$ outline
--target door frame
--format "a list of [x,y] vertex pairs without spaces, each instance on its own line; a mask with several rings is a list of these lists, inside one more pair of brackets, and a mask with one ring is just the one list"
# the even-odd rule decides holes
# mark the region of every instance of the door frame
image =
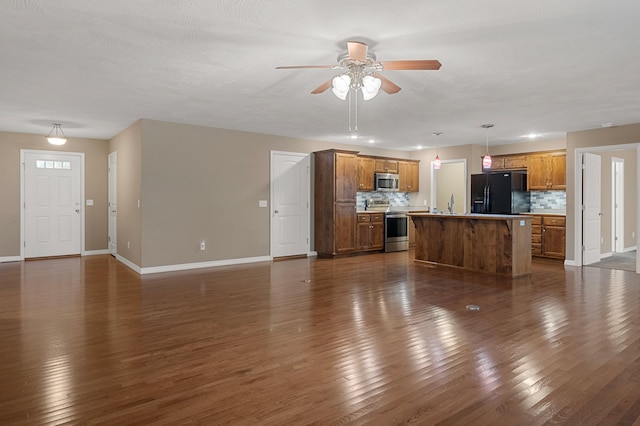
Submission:
[[[111,255],[116,256],[117,254],[117,210],[118,206],[117,199],[117,151],[114,151],[108,154],[108,190],[107,194],[108,202],[108,250]],[[113,196],[115,197],[116,205],[116,210],[115,223],[112,230],[111,213],[112,206],[111,205],[111,198],[112,188],[113,190]],[[111,238],[114,234],[116,237],[116,246],[112,249],[112,245]],[[111,159],[115,158],[115,170],[111,170]]]
[[611,161],[611,212],[611,253],[622,253],[624,250],[624,199],[624,159],[612,156]]
[[270,241],[270,257],[273,258],[275,239],[273,222],[275,218],[272,212],[274,201],[274,176],[273,163],[275,155],[287,155],[299,157],[302,157],[309,172],[307,173],[306,190],[306,194],[308,207],[306,211],[306,216],[308,236],[307,251],[307,256],[313,255],[311,249],[313,241],[312,240],[312,235],[314,234],[313,225],[311,218],[311,211],[313,207],[311,200],[312,199],[311,176],[311,154],[309,153],[272,150],[270,153],[270,194],[268,210],[269,211]]
[[[575,199],[574,214],[574,262],[564,262],[574,266],[583,266],[582,237],[583,226],[582,215],[583,212],[581,207],[583,203],[582,165],[584,153],[589,152],[625,150],[636,150],[636,162],[640,165],[640,143],[630,144],[610,145],[575,149],[574,168],[575,190],[574,195]],[[636,172],[636,189],[637,193],[636,202],[636,223],[640,223],[640,172]],[[640,274],[640,251],[636,249],[636,273]],[[636,246],[639,237],[638,233],[636,233]]]
[[53,151],[45,150],[21,149],[20,152],[20,260],[25,260],[25,213],[26,215],[25,206],[26,202],[25,193],[25,154],[31,154],[54,155],[78,156],[80,160],[80,202],[81,206],[80,223],[80,253],[83,257],[86,253],[85,248],[85,154],[81,152]]
[[[464,170],[463,183],[464,201],[464,208],[463,213],[465,214],[469,212],[471,202],[470,187],[470,176],[468,172],[467,158],[457,159],[441,160],[441,164],[456,163],[462,163]],[[432,212],[434,207],[436,207],[437,193],[437,171],[434,167],[434,162],[433,159],[430,163],[430,195],[429,208]]]

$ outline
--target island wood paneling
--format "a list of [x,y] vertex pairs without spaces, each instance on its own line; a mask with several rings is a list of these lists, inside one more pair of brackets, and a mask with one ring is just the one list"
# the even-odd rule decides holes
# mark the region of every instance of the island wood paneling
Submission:
[[416,229],[415,260],[473,270],[488,273],[513,276],[518,276],[530,273],[531,263],[531,218],[522,216],[465,215],[410,214]]

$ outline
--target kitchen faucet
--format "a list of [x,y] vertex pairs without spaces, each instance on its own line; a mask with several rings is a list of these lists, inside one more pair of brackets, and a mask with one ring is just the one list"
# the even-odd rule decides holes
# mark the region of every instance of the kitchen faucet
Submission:
[[453,214],[454,199],[454,195],[452,192],[450,203],[447,204],[447,208],[449,212],[449,214]]

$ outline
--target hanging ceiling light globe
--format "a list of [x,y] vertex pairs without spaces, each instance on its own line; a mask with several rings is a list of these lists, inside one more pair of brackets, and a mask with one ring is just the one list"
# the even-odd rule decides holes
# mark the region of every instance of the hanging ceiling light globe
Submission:
[[53,145],[64,145],[68,139],[64,133],[61,128],[61,123],[53,123],[53,127],[47,136],[48,142]]
[[494,125],[492,124],[483,124],[481,127],[486,129],[486,154],[484,157],[483,155],[482,164],[483,169],[490,169],[492,164],[492,160],[490,155],[489,154],[488,143],[489,139],[489,135],[488,133],[490,128],[494,127]]

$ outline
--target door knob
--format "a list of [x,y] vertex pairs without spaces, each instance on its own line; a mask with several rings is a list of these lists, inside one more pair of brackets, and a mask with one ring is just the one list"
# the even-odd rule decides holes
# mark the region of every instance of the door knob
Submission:
[[277,210],[274,210],[275,215],[276,214],[280,212],[276,209]]
[[75,209],[75,212],[78,213],[80,212],[80,209]]

